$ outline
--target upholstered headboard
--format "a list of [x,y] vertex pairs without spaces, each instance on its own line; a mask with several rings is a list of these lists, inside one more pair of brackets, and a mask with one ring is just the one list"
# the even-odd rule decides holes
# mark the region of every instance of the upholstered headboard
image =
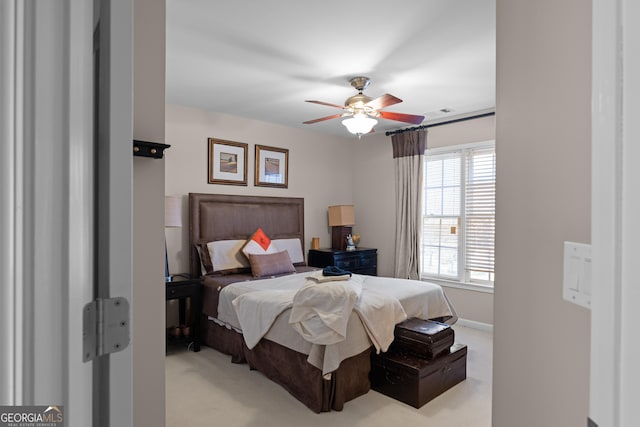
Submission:
[[299,238],[304,251],[304,198],[249,196],[228,195],[197,193],[189,193],[189,245],[190,275],[200,276],[200,262],[196,248],[197,244],[221,240],[248,239],[260,226],[271,239]]

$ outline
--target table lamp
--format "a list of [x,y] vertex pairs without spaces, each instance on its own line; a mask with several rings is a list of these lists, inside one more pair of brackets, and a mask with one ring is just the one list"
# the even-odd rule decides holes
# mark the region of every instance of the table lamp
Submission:
[[348,235],[352,234],[352,226],[355,225],[355,218],[354,205],[339,205],[335,206],[329,206],[328,209],[329,224],[332,228],[332,250],[346,250],[347,240]]

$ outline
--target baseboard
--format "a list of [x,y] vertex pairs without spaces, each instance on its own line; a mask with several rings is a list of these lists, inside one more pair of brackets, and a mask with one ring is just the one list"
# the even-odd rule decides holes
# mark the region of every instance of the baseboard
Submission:
[[459,318],[455,325],[457,325],[471,328],[485,331],[493,333],[493,325],[491,324],[460,318]]

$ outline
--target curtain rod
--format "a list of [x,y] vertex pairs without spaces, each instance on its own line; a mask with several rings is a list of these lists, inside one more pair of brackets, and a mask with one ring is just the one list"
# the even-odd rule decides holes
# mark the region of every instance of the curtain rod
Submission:
[[495,112],[487,112],[489,113],[484,113],[472,116],[461,118],[451,120],[427,125],[424,125],[391,131],[384,132],[387,137],[394,134],[400,133],[428,128],[443,125],[455,123],[468,120],[491,116],[495,115]]

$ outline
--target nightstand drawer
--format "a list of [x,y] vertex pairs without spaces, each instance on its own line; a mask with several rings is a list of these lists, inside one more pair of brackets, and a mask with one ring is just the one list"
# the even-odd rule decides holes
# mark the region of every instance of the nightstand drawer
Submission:
[[197,284],[193,284],[195,285],[188,286],[172,287],[169,285],[166,290],[166,300],[172,299],[188,297],[192,296],[194,292],[193,290],[193,286],[200,286]]
[[201,285],[199,277],[198,279],[181,280],[177,280],[173,282],[168,282],[166,285],[166,298],[167,300],[180,298],[191,297],[197,294],[199,294]]

